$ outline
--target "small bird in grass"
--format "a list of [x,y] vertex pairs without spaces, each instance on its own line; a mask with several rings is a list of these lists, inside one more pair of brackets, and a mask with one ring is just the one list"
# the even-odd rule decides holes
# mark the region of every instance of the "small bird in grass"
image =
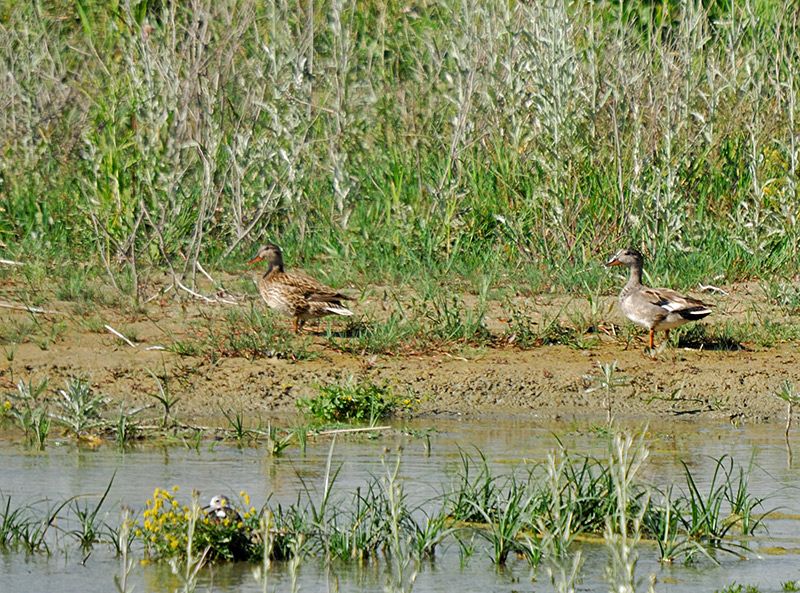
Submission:
[[207,517],[217,524],[228,518],[232,524],[241,521],[241,517],[237,511],[231,506],[227,497],[223,495],[215,495],[210,500],[208,505],[203,508]]
[[258,283],[259,292],[270,308],[284,315],[293,317],[293,328],[296,333],[300,331],[305,321],[333,314],[344,316],[352,316],[353,312],[344,305],[343,301],[354,299],[322,284],[305,274],[293,272],[289,273],[285,272],[281,248],[274,244],[267,244],[259,249],[258,254],[247,263],[251,264],[265,260],[269,264],[265,273]]
[[657,330],[665,331],[667,341],[670,330],[686,323],[704,318],[712,312],[710,306],[697,299],[685,296],[667,288],[650,288],[642,284],[643,255],[634,249],[625,248],[620,250],[607,261],[606,266],[615,266],[624,265],[629,267],[630,273],[629,280],[620,293],[619,302],[623,313],[632,321],[649,329],[649,348],[654,349],[654,335]]

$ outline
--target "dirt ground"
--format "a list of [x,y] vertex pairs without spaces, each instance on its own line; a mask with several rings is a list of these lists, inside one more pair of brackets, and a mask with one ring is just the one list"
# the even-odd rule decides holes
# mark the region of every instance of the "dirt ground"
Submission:
[[[617,417],[715,419],[743,422],[784,421],[786,404],[773,394],[786,378],[800,385],[800,356],[796,344],[786,343],[764,350],[744,344],[741,350],[667,348],[653,357],[645,353],[644,338],[636,338],[627,349],[624,340],[600,333],[594,347],[583,350],[563,345],[535,347],[525,350],[509,345],[400,356],[340,354],[326,345],[324,337],[310,333],[316,358],[306,361],[265,358],[228,357],[212,362],[208,357],[183,356],[158,348],[185,334],[197,319],[221,318],[227,308],[248,305],[249,297],[236,304],[211,304],[196,300],[179,302],[167,299],[147,304],[144,312],[121,314],[107,308],[90,312],[114,328],[123,327],[136,335],[133,348],[102,327],[85,328],[86,307],[77,315],[73,303],[53,301],[39,306],[57,313],[35,315],[41,324],[60,323],[58,337],[44,347],[37,340],[2,346],[7,353],[0,361],[0,393],[12,389],[18,380],[49,378],[51,390],[61,386],[68,376],[85,375],[100,392],[131,407],[152,404],[159,387],[153,375],[166,376],[173,396],[181,397],[174,413],[183,418],[217,416],[220,406],[265,418],[296,412],[296,399],[316,394],[315,386],[353,377],[388,383],[398,395],[419,400],[415,415],[509,416],[514,415],[549,418],[606,419],[603,391],[587,391],[599,373],[598,364],[617,361],[618,374],[627,382],[612,393],[611,409]],[[747,301],[758,297],[745,287],[735,292],[739,301],[729,301],[708,320],[713,323],[746,310]],[[524,297],[543,316],[545,309],[564,314],[565,308],[558,298]],[[31,313],[5,308],[0,311],[5,324],[31,323]],[[502,330],[505,320],[501,304],[494,304],[486,321],[493,332]],[[601,305],[615,324],[625,325],[610,296]],[[570,298],[570,309],[590,307],[589,303]],[[8,304],[14,297],[6,290],[3,299]]]

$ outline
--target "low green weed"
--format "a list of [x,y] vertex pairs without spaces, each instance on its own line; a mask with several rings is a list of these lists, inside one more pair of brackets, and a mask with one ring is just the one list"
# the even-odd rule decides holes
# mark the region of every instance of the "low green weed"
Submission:
[[17,425],[24,433],[27,444],[40,450],[44,449],[50,426],[50,419],[47,400],[45,394],[48,383],[46,379],[36,383],[31,379],[27,383],[23,381],[18,382],[16,392],[8,393],[8,399],[4,405],[5,413],[11,416]]
[[265,315],[258,307],[252,306],[249,310],[233,309],[228,312],[221,328],[211,326],[203,350],[213,358],[237,356],[252,359],[267,357],[284,358],[292,360],[306,360],[315,356],[308,348],[307,339],[294,335],[286,326],[276,323],[273,315]]
[[328,423],[335,422],[348,422],[367,423],[372,426],[380,419],[393,414],[398,408],[398,399],[388,385],[379,385],[366,381],[351,380],[343,384],[335,384],[323,385],[317,388],[319,393],[316,397],[299,399],[297,405],[305,414],[320,422]]
[[729,585],[720,589],[715,590],[715,593],[761,593],[761,589],[754,585],[744,585],[736,583],[733,583]]
[[509,305],[511,313],[506,332],[506,341],[519,347],[525,349],[549,345],[565,345],[585,349],[594,345],[596,340],[585,341],[582,333],[574,328],[565,326],[559,319],[561,311],[551,315],[542,315],[539,322],[535,321],[533,311],[529,308],[511,303]]
[[55,401],[57,412],[52,417],[66,427],[77,437],[83,436],[86,432],[103,424],[101,415],[110,400],[102,395],[95,394],[89,382],[85,378],[78,377],[68,379],[64,388],[57,391],[58,397]]

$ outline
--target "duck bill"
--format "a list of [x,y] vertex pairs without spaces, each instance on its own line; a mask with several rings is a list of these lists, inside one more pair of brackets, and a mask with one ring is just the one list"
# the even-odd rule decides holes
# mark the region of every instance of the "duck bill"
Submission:
[[606,262],[605,266],[607,267],[618,266],[622,265],[622,262],[619,261],[615,255],[611,259]]
[[252,265],[253,264],[257,263],[263,260],[263,257],[257,255],[248,261],[247,263]]

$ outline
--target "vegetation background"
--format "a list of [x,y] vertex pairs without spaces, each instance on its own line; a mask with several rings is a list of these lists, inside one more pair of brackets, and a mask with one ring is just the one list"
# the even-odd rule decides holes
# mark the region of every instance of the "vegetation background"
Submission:
[[641,246],[650,257],[649,272],[674,285],[795,276],[798,272],[798,102],[800,43],[796,0],[541,1],[491,0],[109,0],[0,0],[0,240],[4,256],[46,263],[53,274],[76,267],[101,270],[117,288],[135,295],[153,270],[167,270],[183,282],[193,282],[200,265],[237,266],[265,239],[281,243],[291,265],[326,269],[328,282],[413,282],[419,275],[473,287],[500,282],[524,283],[532,290],[594,291],[611,287],[598,262],[621,245]]

